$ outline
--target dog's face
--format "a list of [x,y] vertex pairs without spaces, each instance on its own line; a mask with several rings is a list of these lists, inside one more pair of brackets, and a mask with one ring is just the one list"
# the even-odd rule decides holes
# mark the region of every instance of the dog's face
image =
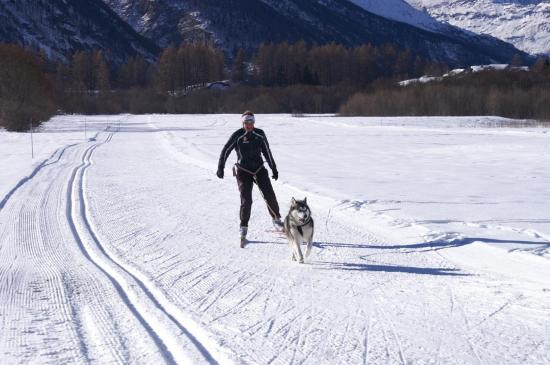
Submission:
[[311,216],[311,212],[309,207],[307,204],[307,198],[304,198],[304,200],[297,200],[293,197],[291,201],[290,215],[292,218],[294,220],[300,224],[307,222]]

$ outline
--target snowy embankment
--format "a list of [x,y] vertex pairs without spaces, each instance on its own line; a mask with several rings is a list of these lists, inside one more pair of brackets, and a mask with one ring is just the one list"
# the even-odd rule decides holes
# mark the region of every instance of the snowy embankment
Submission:
[[[250,246],[238,249],[238,193],[228,165],[224,181],[215,177],[216,158],[231,132],[240,126],[236,115],[175,116],[155,115],[88,118],[90,133],[98,138],[90,141],[83,139],[83,117],[59,117],[46,124],[35,137],[41,159],[51,156],[38,170],[23,154],[23,145],[0,143],[2,172],[17,163],[17,167],[2,175],[0,190],[4,193],[0,219],[0,363],[191,363],[280,364],[441,363],[548,364],[550,347],[549,215],[550,173],[543,168],[549,165],[550,136],[544,128],[513,128],[509,119],[493,118],[331,118],[321,116],[298,118],[282,115],[259,115],[256,124],[267,132],[281,177],[274,185],[284,213],[292,196],[309,198],[316,221],[315,249],[305,265],[291,264],[285,240],[264,230],[271,223],[257,191],[250,224]],[[0,132],[1,141],[29,137]]]

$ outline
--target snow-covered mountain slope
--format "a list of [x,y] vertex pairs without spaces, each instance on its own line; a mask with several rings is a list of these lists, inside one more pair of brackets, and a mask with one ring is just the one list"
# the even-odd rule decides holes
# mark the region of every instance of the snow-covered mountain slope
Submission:
[[513,44],[518,48],[532,54],[550,54],[550,1],[545,0],[415,0],[406,0],[412,5],[427,12],[438,20],[478,33],[488,34]]
[[231,55],[237,47],[242,47],[253,53],[262,42],[294,42],[302,40],[312,44],[321,44],[335,42],[350,46],[354,46],[369,43],[377,45],[385,43],[394,43],[403,48],[409,48],[423,57],[455,64],[508,62],[518,50],[510,45],[492,38],[471,36],[450,32],[438,33],[376,15],[346,0],[313,1],[309,0],[242,0],[238,1],[192,0],[179,1],[171,0],[103,0],[141,34],[157,42],[162,47],[185,40],[211,40],[226,50]]
[[445,28],[445,25],[436,20],[427,13],[412,6],[404,0],[386,0],[382,1],[378,0],[349,0],[352,2],[368,11],[387,18],[410,24],[431,31],[440,31]]
[[458,27],[447,22],[437,20],[424,10],[415,8],[404,0],[388,0],[384,1],[372,0],[349,0],[366,10],[386,18],[409,24],[429,31],[445,35],[462,40],[467,43],[478,44],[484,44],[488,47],[493,47],[500,42],[498,39],[488,34],[482,34],[469,30]]
[[154,58],[158,50],[157,46],[137,33],[100,0],[1,0],[0,5],[0,42],[6,42],[15,43],[38,50],[43,50],[48,56],[52,58],[65,60],[68,55],[79,50],[103,49],[110,59],[116,62],[121,62],[131,55],[138,53],[148,58]]
[[[550,361],[550,290],[548,279],[550,174],[539,166],[548,166],[549,129],[489,128],[490,123],[502,127],[516,122],[499,118],[293,118],[287,115],[257,115],[257,125],[266,131],[281,174],[274,186],[284,214],[292,197],[308,197],[316,224],[314,251],[303,265],[290,262],[286,240],[265,230],[272,222],[257,189],[249,229],[250,244],[240,250],[238,240],[238,190],[228,168],[225,180],[215,178],[218,152],[239,123],[239,115],[170,116],[147,115],[139,116],[61,116],[45,124],[35,136],[37,153],[47,161],[34,167],[28,155],[28,135],[0,132],[0,170],[0,364],[276,364],[512,364],[543,365]],[[35,172],[11,168],[14,162]],[[85,119],[89,138],[84,139]]]

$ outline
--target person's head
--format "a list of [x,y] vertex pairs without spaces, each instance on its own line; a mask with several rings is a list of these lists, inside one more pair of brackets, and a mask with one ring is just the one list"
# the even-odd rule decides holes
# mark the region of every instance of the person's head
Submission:
[[252,131],[254,128],[255,119],[254,115],[251,111],[247,110],[242,114],[241,119],[241,120],[243,124],[243,128],[248,132]]

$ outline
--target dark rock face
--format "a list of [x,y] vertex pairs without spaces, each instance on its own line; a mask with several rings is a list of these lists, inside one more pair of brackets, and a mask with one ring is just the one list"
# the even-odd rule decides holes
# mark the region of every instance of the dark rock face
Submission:
[[152,59],[156,56],[159,50],[158,46],[138,33],[100,0],[1,0],[0,5],[0,42],[15,43],[45,52],[51,58],[64,60],[72,53],[78,50],[103,49],[112,61],[116,63],[122,62],[131,55],[138,53]]

